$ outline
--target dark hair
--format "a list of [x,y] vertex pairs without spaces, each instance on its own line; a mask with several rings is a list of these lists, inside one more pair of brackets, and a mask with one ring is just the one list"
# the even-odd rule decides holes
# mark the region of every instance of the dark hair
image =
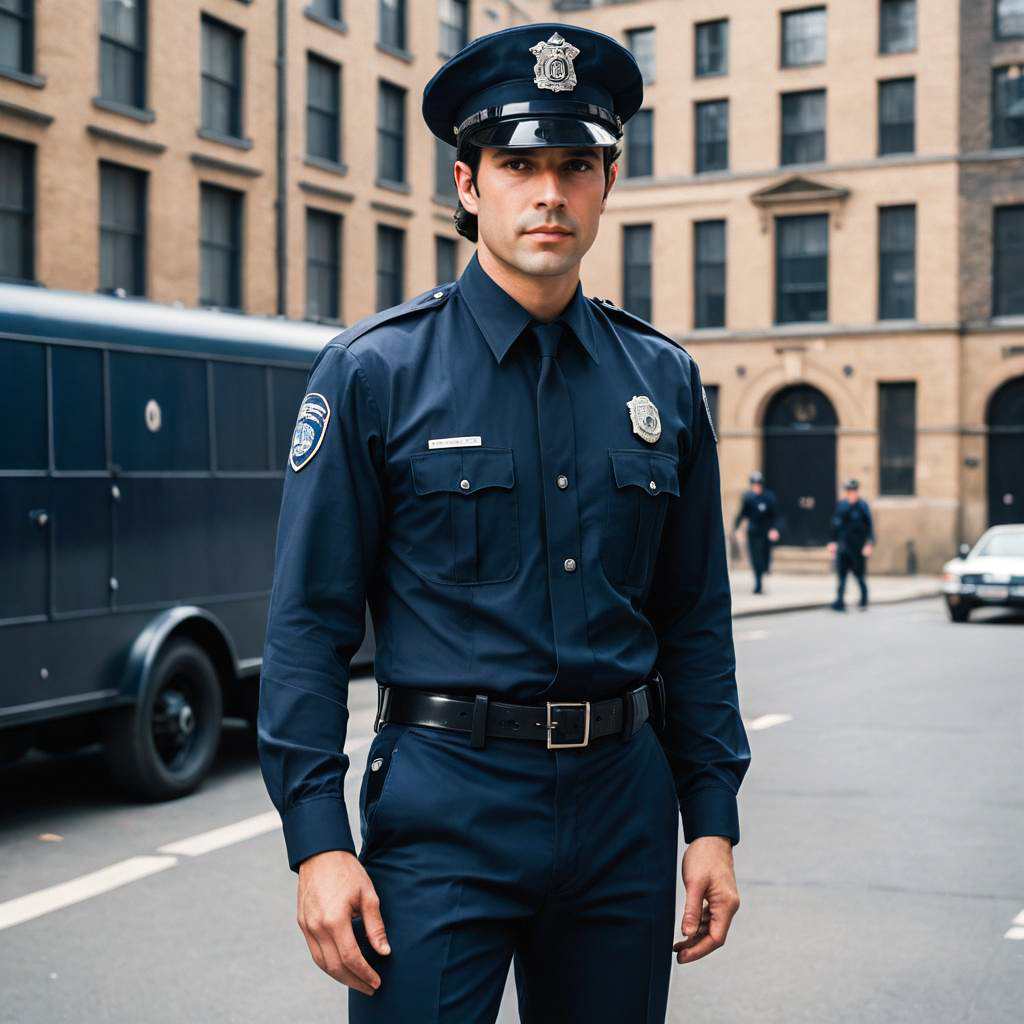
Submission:
[[[468,140],[459,142],[456,159],[465,163],[470,167],[473,187],[479,195],[477,176],[482,155],[482,149]],[[468,212],[459,201],[453,218],[457,232],[474,243],[478,240],[477,216]],[[609,180],[611,167],[621,156],[621,147],[617,146],[602,148],[606,188]]]

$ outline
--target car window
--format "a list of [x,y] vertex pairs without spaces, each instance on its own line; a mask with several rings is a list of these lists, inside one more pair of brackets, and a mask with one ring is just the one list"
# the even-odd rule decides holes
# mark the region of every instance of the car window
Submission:
[[982,544],[976,552],[977,556],[1000,557],[1024,557],[1024,532],[1019,533],[1003,533],[995,534]]

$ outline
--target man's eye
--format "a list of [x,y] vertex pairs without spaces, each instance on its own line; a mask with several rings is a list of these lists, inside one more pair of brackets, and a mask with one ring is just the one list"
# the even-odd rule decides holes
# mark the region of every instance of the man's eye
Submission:
[[590,161],[584,160],[576,160],[571,162],[570,166],[573,171],[582,172],[586,172],[592,169],[593,165]]
[[516,170],[521,169],[526,166],[525,161],[518,159],[510,159],[504,162],[503,167],[512,170]]

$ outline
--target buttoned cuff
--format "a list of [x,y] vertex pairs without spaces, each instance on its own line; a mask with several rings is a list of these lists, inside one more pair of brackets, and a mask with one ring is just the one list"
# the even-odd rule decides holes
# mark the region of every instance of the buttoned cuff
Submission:
[[680,806],[685,840],[688,844],[697,838],[705,836],[721,836],[730,838],[734,847],[738,844],[740,835],[736,797],[730,790],[717,787],[707,787],[692,793],[680,801]]
[[342,850],[355,854],[355,847],[346,807],[343,800],[335,796],[326,796],[306,800],[289,808],[282,819],[288,859],[291,869],[297,872],[301,862],[315,854],[331,850]]

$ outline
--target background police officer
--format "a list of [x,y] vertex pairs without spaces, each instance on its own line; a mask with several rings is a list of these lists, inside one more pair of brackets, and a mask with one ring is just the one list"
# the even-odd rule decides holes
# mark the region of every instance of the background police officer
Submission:
[[[738,904],[731,848],[740,839],[735,795],[751,757],[738,707],[717,451],[697,368],[687,353],[644,321],[582,294],[578,273],[617,173],[614,161],[623,124],[642,103],[642,78],[632,54],[613,39],[581,28],[543,23],[476,39],[443,67],[425,88],[423,111],[433,133],[458,148],[459,229],[479,243],[461,279],[353,326],[324,348],[311,371],[286,474],[261,682],[259,736],[262,773],[282,819],[290,866],[299,872],[298,921],[316,964],[349,987],[350,1022],[492,1022],[513,960],[522,1017],[531,1024],[653,1024],[664,1019],[672,954],[689,963],[721,946]],[[363,639],[366,600],[374,620],[380,713],[360,791],[361,848],[357,859],[344,799],[348,664]],[[679,816],[686,840],[682,935],[673,943]]]
[[764,489],[763,473],[754,470],[749,477],[750,489],[744,493],[733,527],[737,540],[742,522],[747,521],[747,543],[750,562],[754,573],[755,581],[753,593],[763,594],[762,577],[770,571],[772,544],[779,541],[777,500],[773,491]]
[[836,599],[832,606],[837,611],[845,611],[844,597],[847,574],[853,572],[860,589],[860,609],[866,609],[868,605],[868,591],[866,583],[866,560],[871,555],[875,538],[871,513],[868,503],[859,497],[859,482],[855,479],[849,479],[843,484],[845,495],[838,502],[831,521],[832,540],[828,546],[829,553],[835,557],[838,577],[838,590]]

